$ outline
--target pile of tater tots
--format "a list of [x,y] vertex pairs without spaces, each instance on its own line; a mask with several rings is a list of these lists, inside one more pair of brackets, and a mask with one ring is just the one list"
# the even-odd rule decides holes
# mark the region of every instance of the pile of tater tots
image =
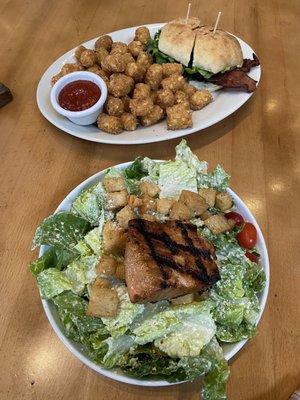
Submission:
[[108,89],[108,96],[105,106],[105,111],[98,116],[97,123],[99,129],[111,134],[118,134],[124,131],[134,131],[140,125],[147,127],[156,123],[166,117],[168,130],[174,130],[192,127],[192,115],[191,110],[199,110],[212,101],[212,96],[208,90],[198,90],[187,82],[183,75],[183,66],[178,63],[169,63],[161,64],[153,63],[152,57],[146,50],[147,44],[150,38],[150,33],[147,27],[138,27],[135,32],[134,40],[128,44],[113,41],[109,35],[102,36],[95,43],[94,50],[88,49],[81,45],[75,50],[76,63],[64,65],[59,73],[52,78],[52,85],[62,76],[75,71],[86,70],[97,74],[106,82]]

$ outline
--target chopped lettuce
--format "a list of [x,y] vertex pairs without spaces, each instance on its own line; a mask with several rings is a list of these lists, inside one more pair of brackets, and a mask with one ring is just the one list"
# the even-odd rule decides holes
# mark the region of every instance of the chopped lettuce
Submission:
[[65,291],[72,289],[72,284],[68,278],[66,277],[64,273],[54,268],[49,268],[39,273],[37,277],[37,281],[42,297],[48,299],[52,298]]
[[102,254],[102,235],[103,225],[105,224],[101,224],[101,226],[97,227],[90,231],[85,235],[84,240],[88,246],[92,249],[93,253],[99,256]]
[[103,212],[103,204],[105,200],[105,190],[101,182],[96,184],[95,184],[90,187],[81,193],[75,200],[72,205],[72,211],[88,221],[89,221],[92,226],[97,226],[100,218]]
[[180,160],[184,161],[188,165],[194,167],[196,171],[198,174],[202,174],[207,172],[208,164],[206,161],[200,161],[196,155],[192,152],[185,139],[184,139],[175,147],[176,153],[175,160]]
[[200,174],[197,176],[197,180],[198,188],[207,188],[209,187],[214,188],[220,191],[224,191],[228,188],[229,184],[230,175],[228,175],[220,165],[217,165],[212,172],[204,174]]
[[116,337],[111,337],[107,338],[104,342],[108,345],[108,349],[103,359],[103,365],[107,368],[112,368],[117,366],[121,366],[127,363],[129,355],[128,353],[134,344],[134,337],[127,335],[123,335]]
[[29,264],[29,268],[31,272],[35,277],[41,272],[46,269],[51,268],[55,268],[57,264],[57,258],[54,247],[49,249],[43,255],[36,260],[32,262]]
[[155,340],[154,344],[162,351],[174,358],[177,357],[194,357],[199,355],[202,348],[207,344],[208,344],[215,334],[216,328],[208,307],[204,306],[203,303],[199,303],[199,306],[195,307],[192,313],[187,313],[181,321],[181,326],[170,334],[165,335],[162,338]]
[[88,221],[69,212],[59,212],[45,219],[41,225],[37,229],[33,241],[33,249],[41,245],[50,245],[67,250],[69,252],[73,252],[74,247],[83,237],[86,232],[90,229],[90,225]]
[[96,277],[95,268],[98,258],[94,256],[88,256],[82,257],[72,262],[64,271],[60,271],[54,268],[50,268],[43,271],[37,275],[37,281],[42,297],[49,299],[67,290],[70,290],[78,294],[83,292],[85,285],[93,281]]
[[190,166],[181,160],[171,161],[159,164],[159,177],[158,184],[160,188],[160,198],[178,198],[182,190],[188,190],[193,192],[197,192],[197,184],[196,171],[194,167]]

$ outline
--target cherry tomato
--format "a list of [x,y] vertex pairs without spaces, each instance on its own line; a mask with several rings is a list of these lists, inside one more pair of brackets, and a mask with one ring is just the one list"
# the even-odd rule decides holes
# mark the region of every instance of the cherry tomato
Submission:
[[235,224],[239,226],[243,225],[244,221],[243,217],[238,213],[233,211],[226,213],[225,216],[227,219],[231,219],[235,221]]
[[250,252],[247,251],[245,254],[245,256],[253,262],[258,263],[258,257],[254,254]]
[[252,249],[255,245],[257,241],[257,233],[256,229],[252,223],[246,222],[242,230],[238,233],[236,237],[240,246],[245,248],[248,249]]

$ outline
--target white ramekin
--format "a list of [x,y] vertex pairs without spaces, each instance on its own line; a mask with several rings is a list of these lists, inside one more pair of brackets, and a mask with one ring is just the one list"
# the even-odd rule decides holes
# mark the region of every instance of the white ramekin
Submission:
[[[66,117],[74,123],[80,125],[89,125],[95,123],[99,114],[102,112],[103,106],[106,100],[107,96],[107,88],[106,84],[103,79],[96,74],[91,72],[85,71],[78,71],[66,75],[61,78],[56,82],[51,91],[50,97],[51,103],[54,109],[60,114]],[[65,85],[76,80],[86,80],[90,81],[94,83],[100,88],[101,94],[99,100],[91,107],[87,109],[80,111],[69,111],[63,108],[59,105],[58,98],[60,92]]]

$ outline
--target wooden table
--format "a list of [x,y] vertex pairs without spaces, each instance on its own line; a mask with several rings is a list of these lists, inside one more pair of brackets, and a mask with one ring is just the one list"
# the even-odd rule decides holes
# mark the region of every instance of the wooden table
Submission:
[[[13,102],[0,110],[0,185],[1,236],[0,247],[0,285],[1,289],[0,336],[0,398],[4,400],[32,399],[41,400],[76,399],[80,400],[121,399],[128,400],[153,399],[199,399],[199,383],[190,383],[168,388],[150,390],[114,382],[94,373],[72,356],[55,335],[44,315],[35,281],[27,269],[27,264],[35,256],[30,251],[31,241],[36,225],[53,211],[70,190],[89,176],[108,166],[131,160],[138,155],[160,158],[172,157],[177,140],[155,144],[119,147],[85,142],[61,132],[44,119],[37,108],[35,97],[36,86],[44,70],[61,54],[86,40],[107,32],[135,25],[169,20],[186,13],[187,2],[158,0],[70,1],[40,1],[1,0],[0,5],[0,80],[11,88],[15,98]],[[300,128],[299,97],[299,81],[300,45],[299,24],[300,0],[231,1],[219,0],[212,2],[200,0],[192,4],[192,14],[209,23],[214,22],[218,10],[223,10],[221,24],[223,28],[240,36],[254,48],[261,59],[263,72],[261,84],[257,92],[243,108],[219,124],[187,138],[190,145],[197,155],[214,165],[219,161],[232,175],[232,188],[242,197],[257,219],[268,243],[271,265],[271,284],[267,306],[257,335],[232,363],[228,394],[230,400],[286,400],[300,384],[300,331],[299,200],[299,159],[296,152],[299,139],[295,137]]]

